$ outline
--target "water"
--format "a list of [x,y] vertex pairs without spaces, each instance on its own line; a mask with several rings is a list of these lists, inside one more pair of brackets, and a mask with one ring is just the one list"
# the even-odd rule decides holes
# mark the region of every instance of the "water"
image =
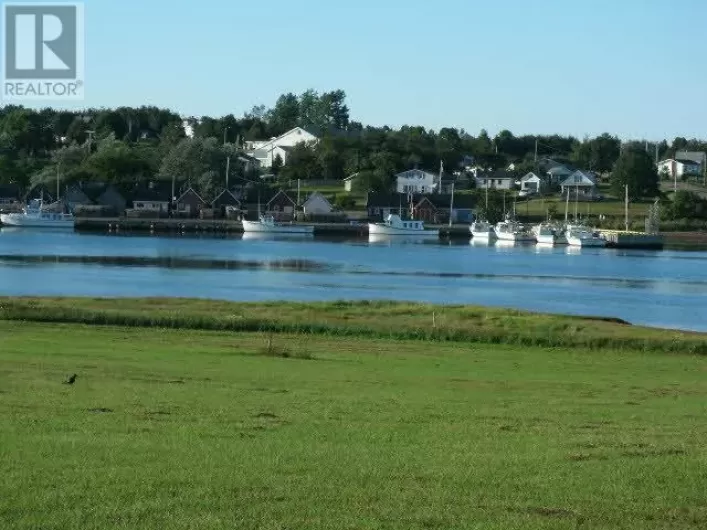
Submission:
[[242,301],[277,300],[389,299],[451,304],[468,304],[508,307],[547,312],[618,317],[640,325],[707,331],[707,252],[548,248],[533,245],[511,246],[463,241],[453,242],[402,240],[371,242],[367,239],[329,240],[306,236],[213,237],[100,235],[58,231],[2,228],[0,232],[0,295],[110,296],[115,297],[168,296],[208,298]]

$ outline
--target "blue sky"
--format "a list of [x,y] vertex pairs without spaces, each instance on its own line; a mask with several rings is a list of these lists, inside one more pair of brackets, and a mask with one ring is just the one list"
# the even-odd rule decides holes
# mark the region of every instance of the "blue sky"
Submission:
[[345,89],[353,119],[375,125],[419,124],[431,128],[454,125],[475,134],[483,127],[493,134],[506,127],[516,134],[554,132],[582,137],[607,131],[620,136],[653,140],[678,136],[707,137],[707,41],[699,27],[707,18],[707,0],[358,0],[351,2],[332,0],[87,0],[86,7],[86,98],[82,106],[155,105],[168,107],[187,115],[241,115],[255,104],[272,105],[279,94],[290,91]]

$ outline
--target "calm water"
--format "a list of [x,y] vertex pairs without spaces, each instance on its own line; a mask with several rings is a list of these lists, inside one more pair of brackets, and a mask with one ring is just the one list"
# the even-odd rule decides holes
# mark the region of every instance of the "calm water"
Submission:
[[266,300],[396,299],[451,304],[459,303],[511,307],[550,312],[620,317],[636,324],[707,331],[707,252],[548,248],[534,246],[485,245],[472,242],[424,242],[413,240],[371,242],[359,239],[333,241],[304,236],[248,238],[244,236],[227,238],[102,235],[0,228],[0,295],[173,296],[249,301]]

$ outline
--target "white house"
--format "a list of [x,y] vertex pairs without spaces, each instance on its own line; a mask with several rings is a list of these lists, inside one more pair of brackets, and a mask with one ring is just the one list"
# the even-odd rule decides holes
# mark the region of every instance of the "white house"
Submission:
[[700,175],[702,171],[701,165],[696,161],[688,159],[679,159],[667,159],[658,163],[658,173],[672,179],[677,178],[681,178],[686,175]]
[[596,179],[591,172],[577,170],[565,180],[561,182],[561,190],[563,194],[569,192],[572,194],[577,194],[584,197],[595,197],[597,188]]
[[268,140],[246,142],[246,148],[247,154],[259,160],[261,167],[268,168],[272,167],[273,160],[279,155],[285,165],[289,151],[293,147],[301,143],[315,143],[319,140],[316,136],[300,127],[296,127],[278,137],[274,137]]
[[316,192],[311,193],[307,199],[303,204],[303,212],[307,215],[322,215],[329,214],[333,211],[333,207],[329,201],[320,193],[315,191]]
[[413,169],[395,175],[396,183],[396,189],[397,193],[416,193],[418,194],[433,193],[438,192],[440,179],[439,175],[417,169]]
[[492,189],[509,190],[513,188],[514,184],[514,178],[504,172],[497,172],[490,174],[478,174],[475,178],[476,187],[482,189]]
[[543,189],[545,185],[545,181],[539,176],[535,172],[530,172],[523,176],[520,180],[520,185],[521,191],[536,193],[538,193]]

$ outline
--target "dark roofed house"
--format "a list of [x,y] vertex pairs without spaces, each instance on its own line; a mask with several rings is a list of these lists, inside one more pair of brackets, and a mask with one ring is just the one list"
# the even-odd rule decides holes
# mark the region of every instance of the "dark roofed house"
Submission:
[[95,204],[82,188],[81,184],[77,183],[69,187],[63,197],[64,202],[68,205],[71,210],[75,210],[77,206],[87,206]]
[[266,213],[273,216],[277,220],[293,220],[295,213],[296,202],[284,191],[280,190],[267,202],[265,207]]
[[193,217],[197,217],[206,204],[207,204],[195,190],[192,187],[188,187],[176,201],[177,213],[182,216]]
[[241,202],[231,190],[223,189],[211,203],[211,207],[216,213],[222,217],[231,217],[240,213],[241,209]]
[[450,207],[453,207],[451,215],[453,223],[469,223],[473,221],[474,213],[475,200],[473,196],[468,194],[458,194],[454,196],[454,201],[452,206],[452,198],[451,194],[430,194],[416,197],[413,210],[415,219],[422,220],[429,223],[439,223],[448,222],[450,217]]
[[166,215],[169,211],[171,200],[171,185],[152,182],[147,186],[136,189],[133,194],[133,210],[142,213],[151,213],[157,215]]
[[408,195],[401,193],[367,193],[366,210],[370,219],[383,220],[390,214],[395,214],[400,215],[404,212],[409,211]]

